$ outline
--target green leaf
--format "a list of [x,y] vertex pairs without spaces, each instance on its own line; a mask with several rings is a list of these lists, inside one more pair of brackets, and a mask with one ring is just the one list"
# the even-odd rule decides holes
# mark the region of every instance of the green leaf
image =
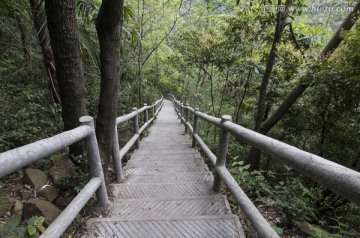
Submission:
[[35,227],[31,225],[28,225],[28,232],[30,236],[34,235],[36,232],[37,231]]
[[35,222],[38,218],[38,216],[33,216],[28,220],[27,224],[30,225],[34,225]]
[[34,226],[39,227],[40,225],[41,227],[43,223],[45,218],[42,216],[38,217],[34,222]]
[[278,235],[282,235],[283,233],[283,229],[279,227],[275,227],[277,226],[273,227],[273,228]]
[[15,215],[11,217],[6,223],[3,229],[3,233],[8,234],[9,234],[15,231],[17,227],[18,227],[20,223],[21,217],[20,215]]

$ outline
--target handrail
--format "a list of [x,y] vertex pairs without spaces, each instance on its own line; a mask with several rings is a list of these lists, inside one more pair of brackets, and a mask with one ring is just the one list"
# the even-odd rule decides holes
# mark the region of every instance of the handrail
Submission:
[[[141,109],[133,108],[133,112],[119,117],[116,120],[114,139],[112,153],[113,161],[115,170],[116,178],[116,182],[120,183],[123,177],[122,166],[121,161],[123,157],[130,149],[134,144],[138,150],[139,144],[140,136],[146,128],[150,126],[151,124],[156,118],[162,106],[163,96],[153,104],[149,106],[146,103]],[[117,126],[118,125],[125,122],[130,120],[133,119],[134,127],[133,131],[134,135],[120,150],[119,146]],[[139,114],[144,112],[144,119],[143,125],[139,129]],[[152,111],[152,116],[150,119],[147,112],[150,108]]]
[[111,202],[109,201],[104,179],[103,171],[100,158],[94,127],[93,118],[88,116],[84,116],[80,118],[80,126],[76,128],[59,134],[52,137],[35,142],[6,152],[0,153],[0,178],[5,176],[34,162],[57,152],[67,147],[72,144],[84,139],[88,159],[90,168],[91,179],[82,190],[51,225],[46,230],[40,237],[45,238],[60,237],[62,234],[75,218],[96,191],[97,200],[100,207],[105,208],[111,206]]
[[[237,183],[226,168],[224,156],[226,157],[228,143],[225,135],[228,133],[270,155],[272,159],[277,160],[293,168],[302,174],[319,183],[325,187],[360,206],[360,173],[315,155],[253,131],[231,122],[231,117],[225,115],[220,119],[201,112],[196,108],[191,108],[188,103],[184,104],[179,101],[173,96],[167,96],[174,104],[175,109],[181,122],[185,125],[185,131],[190,130],[193,138],[193,148],[198,144],[215,167],[216,173],[214,184],[215,191],[219,183],[223,181],[235,198],[237,202],[251,222],[260,237],[279,237]],[[218,155],[214,155],[198,134],[198,117],[221,129],[219,142]],[[192,112],[194,116],[193,128],[189,123],[187,113]]]

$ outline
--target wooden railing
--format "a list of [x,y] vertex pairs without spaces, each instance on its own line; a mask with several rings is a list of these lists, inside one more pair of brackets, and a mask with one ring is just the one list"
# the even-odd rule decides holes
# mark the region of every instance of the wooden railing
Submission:
[[[270,155],[271,158],[283,163],[322,185],[332,191],[355,203],[360,206],[360,173],[320,157],[266,136],[260,134],[236,124],[231,121],[231,116],[225,115],[219,118],[208,115],[199,111],[199,109],[190,107],[188,103],[182,103],[171,95],[164,96],[173,101],[175,109],[181,121],[185,126],[185,132],[191,132],[193,140],[192,147],[198,145],[209,159],[214,166],[216,173],[215,175],[213,189],[218,192],[222,181],[235,198],[237,202],[252,224],[260,237],[279,237],[240,187],[226,167],[226,157],[228,149],[228,143],[230,134],[247,143]],[[221,129],[220,134],[217,155],[215,155],[198,135],[198,124],[199,118]],[[189,121],[189,113],[193,113],[193,126]]]
[[[112,153],[113,161],[115,169],[116,179],[117,182],[121,182],[123,176],[122,171],[121,161],[124,156],[130,149],[134,144],[138,150],[139,144],[140,136],[143,132],[155,119],[160,110],[162,106],[163,97],[162,97],[152,105],[148,106],[146,103],[141,109],[133,108],[133,112],[123,116],[118,117],[116,120],[114,139],[114,144]],[[134,135],[132,137],[123,148],[119,148],[118,134],[117,125],[118,125],[127,121],[133,118],[133,131]],[[139,127],[139,114],[144,112],[144,122],[140,129]],[[149,118],[149,110],[153,111],[152,112],[152,116],[153,117]]]

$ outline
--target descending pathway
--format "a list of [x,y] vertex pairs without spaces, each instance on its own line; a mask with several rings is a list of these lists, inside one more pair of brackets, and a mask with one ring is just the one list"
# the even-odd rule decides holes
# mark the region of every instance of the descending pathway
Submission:
[[213,177],[204,163],[197,150],[191,147],[191,142],[189,136],[185,135],[184,130],[178,119],[171,102],[164,99],[164,105],[151,129],[149,135],[140,142],[140,149],[136,150],[124,169],[125,179],[121,184],[111,184],[112,195],[114,199],[114,205],[107,218],[99,218],[88,220],[88,234],[84,237],[122,237],[171,238],[175,237],[210,238],[227,238],[244,237],[240,223],[237,217],[231,213],[229,205],[225,196],[215,194],[211,189]]

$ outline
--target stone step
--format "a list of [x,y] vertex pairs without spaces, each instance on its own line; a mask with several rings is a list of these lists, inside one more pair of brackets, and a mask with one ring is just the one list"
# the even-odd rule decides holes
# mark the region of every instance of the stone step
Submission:
[[152,184],[173,183],[175,187],[177,183],[197,183],[205,181],[213,182],[213,177],[211,172],[199,172],[197,173],[178,173],[174,174],[172,173],[170,174],[166,173],[150,175],[127,175],[125,178],[124,183],[127,184]]
[[167,199],[163,199],[161,200],[157,198],[116,200],[113,207],[107,217],[136,218],[153,218],[176,217],[195,216],[218,215],[226,215],[231,214],[230,207],[225,196],[211,195],[213,196],[195,197],[183,197]]
[[150,166],[132,167],[125,167],[124,172],[125,175],[129,174],[140,175],[150,174],[167,173],[171,173],[175,174],[176,173],[197,172],[207,172],[209,171],[206,165],[205,164],[201,165],[191,164],[179,164],[181,165],[167,166],[156,166],[148,167]]
[[111,195],[119,199],[124,199],[147,198],[157,198],[161,199],[165,198],[184,197],[200,196],[213,195],[214,193],[212,189],[212,182],[207,182],[191,183],[180,183],[174,184],[170,183],[160,184],[114,184],[110,185]]
[[237,217],[233,215],[225,215],[223,216],[203,216],[197,217],[175,218],[151,219],[147,218],[141,219],[127,219],[113,218],[91,219],[87,222],[88,232],[82,237],[85,238],[93,237],[102,238],[116,237],[147,238],[241,238],[245,237],[240,223]]

